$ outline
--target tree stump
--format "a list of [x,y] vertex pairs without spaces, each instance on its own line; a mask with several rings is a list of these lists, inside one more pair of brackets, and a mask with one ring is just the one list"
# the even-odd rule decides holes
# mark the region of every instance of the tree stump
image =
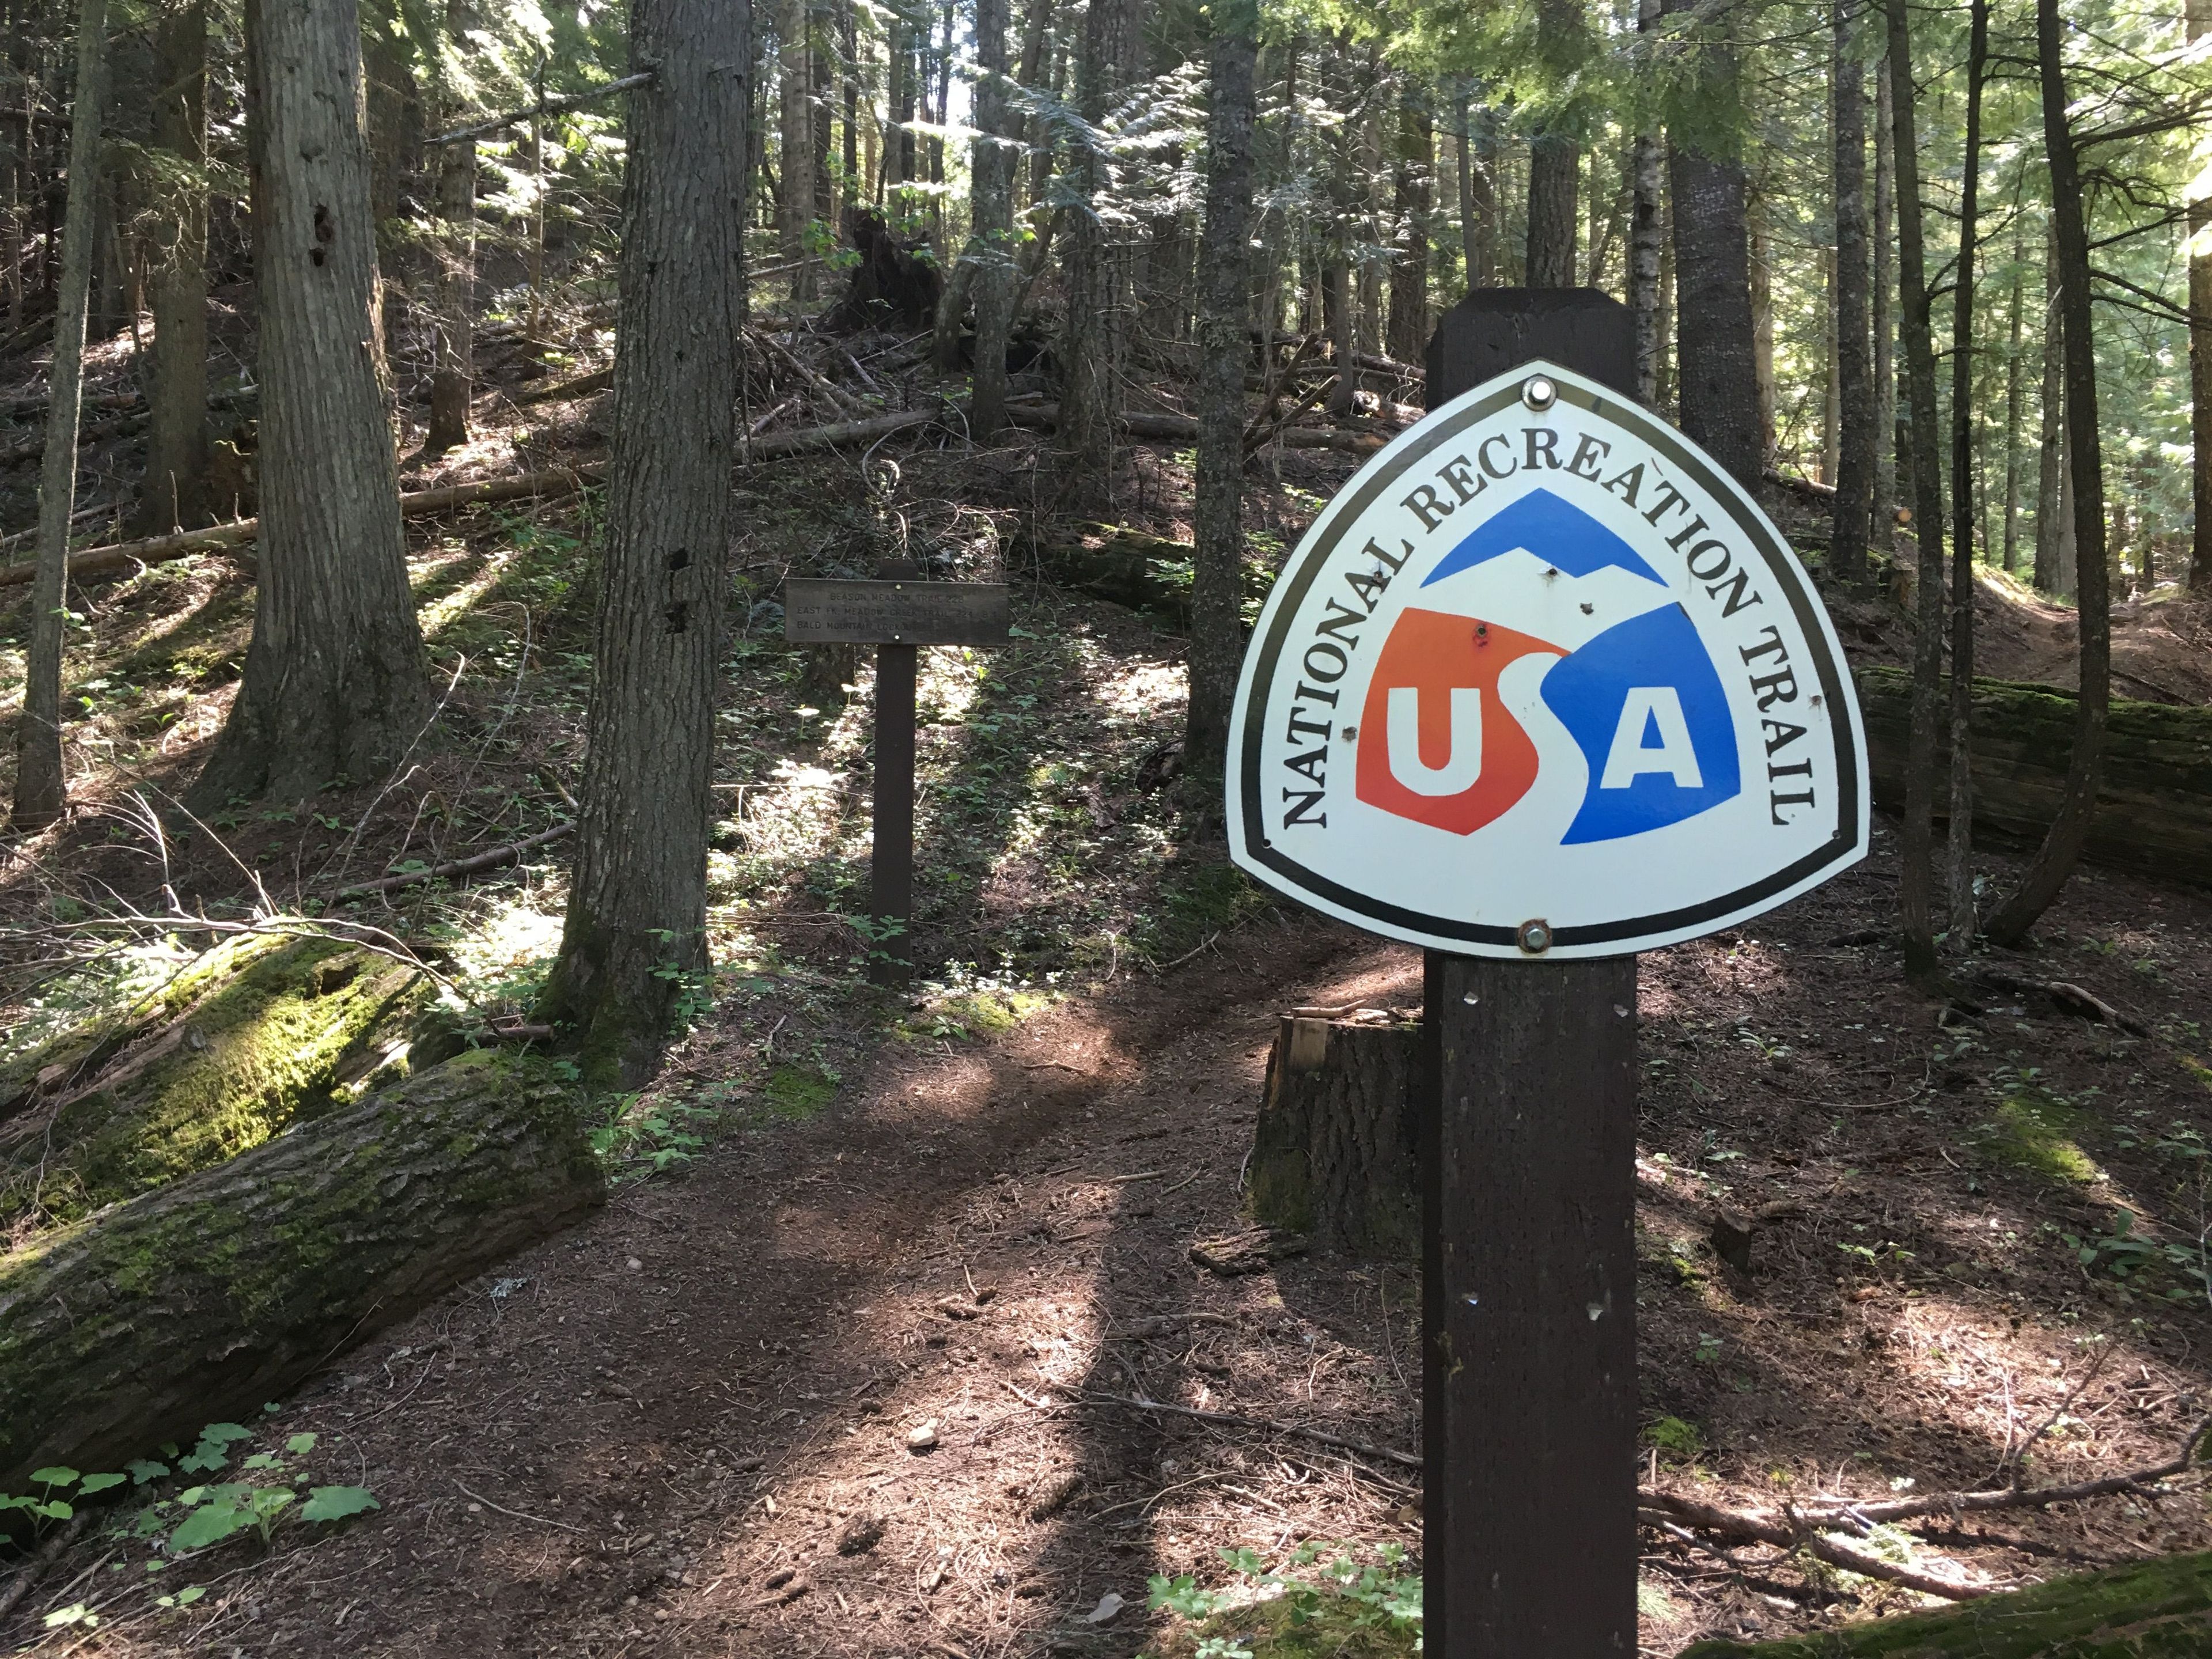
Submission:
[[2052,1581],[2015,1593],[1996,1595],[1935,1612],[1876,1620],[1812,1635],[1748,1644],[1722,1640],[1698,1643],[1684,1650],[1680,1659],[2195,1659],[2212,1650],[2212,1553],[2167,1557]]
[[1271,1227],[1308,1236],[1318,1248],[1366,1257],[1412,1259],[1419,1254],[1422,1218],[1411,1085],[1418,1063],[1419,1026],[1415,1014],[1374,1008],[1295,1010],[1281,1018],[1268,1066],[1249,1173],[1252,1209],[1256,1218]]

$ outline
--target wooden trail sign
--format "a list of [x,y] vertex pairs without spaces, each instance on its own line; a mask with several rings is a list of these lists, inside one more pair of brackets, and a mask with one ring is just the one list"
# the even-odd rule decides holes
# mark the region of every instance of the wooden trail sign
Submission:
[[1633,1659],[1637,1631],[1634,1178],[1637,951],[1718,931],[1799,895],[1865,855],[1869,797],[1863,733],[1849,672],[1812,582],[1754,499],[1684,436],[1635,406],[1629,313],[1598,292],[1480,289],[1444,315],[1427,355],[1431,413],[1367,463],[1318,517],[1274,586],[1245,655],[1226,778],[1231,857],[1255,878],[1328,914],[1425,949],[1422,1075],[1416,1094],[1424,1190],[1425,1651],[1441,1659]]
[[1009,591],[1006,584],[927,582],[910,561],[885,561],[875,580],[789,579],[785,585],[786,640],[791,644],[869,643],[877,646],[871,910],[879,934],[872,943],[870,976],[878,983],[902,983],[913,968],[908,935],[913,908],[916,647],[930,644],[983,646],[1005,642],[1009,629]]

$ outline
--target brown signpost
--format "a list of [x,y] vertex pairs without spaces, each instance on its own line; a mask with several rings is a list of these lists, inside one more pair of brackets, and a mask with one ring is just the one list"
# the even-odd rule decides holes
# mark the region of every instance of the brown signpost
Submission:
[[1638,952],[1711,934],[1788,902],[1864,857],[1869,834],[1865,739],[1845,660],[1811,579],[1753,495],[1685,436],[1635,405],[1631,314],[1598,291],[1484,289],[1445,313],[1426,355],[1430,416],[1398,435],[1323,507],[1272,588],[1244,659],[1224,782],[1231,857],[1251,876],[1321,912],[1425,950],[1425,1023],[1414,1127],[1424,1187],[1424,1650],[1439,1659],[1632,1659],[1637,1650],[1635,1145]]
[[1005,642],[1009,629],[1009,591],[1006,584],[927,581],[910,561],[884,561],[875,580],[793,578],[786,582],[786,635],[788,644],[862,643],[877,646],[871,911],[878,932],[872,942],[870,977],[880,984],[902,983],[913,966],[908,936],[913,909],[916,647],[927,644],[985,646]]

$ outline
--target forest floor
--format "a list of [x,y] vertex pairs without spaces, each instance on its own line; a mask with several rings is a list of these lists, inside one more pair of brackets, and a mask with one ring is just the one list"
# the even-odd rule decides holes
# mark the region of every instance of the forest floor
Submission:
[[[1248,1547],[1273,1565],[1314,1538],[1419,1547],[1418,1470],[1292,1432],[1145,1412],[1134,1398],[1322,1430],[1385,1453],[1419,1449],[1418,1273],[1412,1264],[1290,1256],[1227,1278],[1194,1262],[1191,1246],[1242,1226],[1241,1175],[1277,1014],[1303,1002],[1417,1003],[1418,958],[1271,902],[1225,865],[1217,806],[1174,778],[1182,646],[1165,623],[1052,587],[1028,552],[1046,476],[1036,441],[978,453],[944,440],[747,474],[711,871],[715,963],[664,1076],[609,1121],[622,1182],[603,1213],[343,1355],[259,1425],[269,1445],[313,1431],[314,1474],[368,1486],[383,1507],[326,1536],[290,1525],[147,1575],[148,1545],[90,1528],[0,1634],[44,1654],[680,1653],[955,1659],[1172,1652],[1176,1621],[1144,1610],[1152,1574],[1231,1579],[1218,1551]],[[1967,1001],[1941,1009],[1905,992],[1893,950],[1894,838],[1878,820],[1874,857],[1816,893],[1742,930],[1644,958],[1638,1306],[1649,1479],[1725,1504],[1981,1486],[2023,1457],[2035,1482],[2112,1472],[2165,1458],[2212,1401],[2212,899],[2094,870],[2077,875],[2030,953],[1974,958]],[[108,905],[345,909],[431,948],[486,1001],[525,1008],[558,937],[562,865],[551,848],[489,878],[345,901],[340,885],[524,837],[566,817],[588,672],[590,500],[414,525],[410,553],[447,714],[392,791],[341,791],[307,816],[239,808],[155,845],[141,805],[177,791],[220,722],[252,611],[240,561],[198,557],[87,592],[74,656],[78,816],[0,871],[0,915],[15,927]],[[866,668],[785,651],[772,597],[787,569],[863,568],[892,552],[1018,580],[1014,637],[998,651],[929,653],[921,684],[920,985],[901,995],[865,983]],[[1704,1633],[1799,1631],[1919,1598],[1754,1546],[1726,1558],[1646,1532],[1642,1643],[1660,1656]],[[1880,1547],[1929,1570],[2008,1583],[2212,1541],[2212,1514],[2197,1492],[2160,1504],[2123,1497],[1887,1535]],[[56,981],[9,981],[19,1034],[66,1020],[169,949],[155,939]],[[1256,542],[1279,554],[1354,461],[1285,455],[1254,494]],[[1151,447],[1132,452],[1128,520],[1178,534],[1188,458]],[[551,406],[520,441],[535,465],[593,443],[591,406]],[[1997,987],[1990,975],[2085,987],[2129,1024]],[[1753,1221],[1747,1272],[1715,1254],[1717,1212]],[[495,470],[511,429],[449,464]]]

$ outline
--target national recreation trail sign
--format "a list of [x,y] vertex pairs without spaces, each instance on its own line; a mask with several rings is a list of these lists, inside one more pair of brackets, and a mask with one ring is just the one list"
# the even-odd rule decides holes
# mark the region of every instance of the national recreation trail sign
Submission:
[[1319,516],[1274,586],[1243,664],[1227,797],[1232,856],[1261,881],[1341,919],[1404,941],[1467,955],[1606,957],[1668,945],[1735,924],[1800,894],[1864,856],[1869,830],[1863,735],[1844,657],[1812,584],[1779,532],[1737,483],[1680,434],[1596,381],[1536,360],[1453,398],[1377,453]]
[[1728,927],[1783,902],[1865,856],[1869,799],[1863,728],[1847,669],[1810,580],[1755,501],[1697,446],[1633,404],[1633,337],[1626,308],[1595,291],[1479,289],[1443,315],[1427,355],[1432,413],[1370,460],[1316,520],[1273,590],[1243,662],[1226,775],[1231,856],[1259,880],[1334,916],[1425,949],[1423,1049],[1412,1115],[1423,1188],[1424,1650],[1433,1659],[1632,1659],[1638,1649],[1637,952]]

